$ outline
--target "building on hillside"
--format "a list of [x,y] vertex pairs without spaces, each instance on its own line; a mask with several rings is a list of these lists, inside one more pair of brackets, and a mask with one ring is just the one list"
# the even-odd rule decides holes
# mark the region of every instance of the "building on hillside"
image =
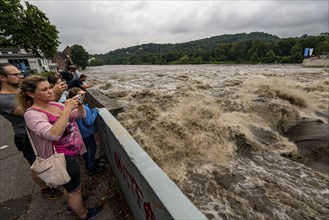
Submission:
[[[62,52],[58,52],[56,56],[50,60],[54,63],[57,63],[57,67],[59,71],[62,70],[66,69],[64,68],[66,67],[72,64],[70,57],[71,55],[71,49],[68,45]],[[71,64],[70,63],[71,61]]]
[[27,75],[31,73],[39,73],[49,71],[57,72],[57,65],[56,63],[52,63],[51,60],[44,59],[36,57],[32,54],[28,53],[23,49],[15,48],[0,48],[0,63],[10,63],[14,65],[26,75]]

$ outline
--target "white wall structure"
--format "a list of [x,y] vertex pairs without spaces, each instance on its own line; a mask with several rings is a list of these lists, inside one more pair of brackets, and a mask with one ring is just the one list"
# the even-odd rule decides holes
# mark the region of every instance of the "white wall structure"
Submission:
[[31,54],[27,53],[24,49],[12,48],[0,48],[0,63],[10,63],[16,66],[26,74],[31,71],[38,73],[44,72],[47,71],[57,71],[57,65],[51,63],[51,61],[46,59],[38,58]]

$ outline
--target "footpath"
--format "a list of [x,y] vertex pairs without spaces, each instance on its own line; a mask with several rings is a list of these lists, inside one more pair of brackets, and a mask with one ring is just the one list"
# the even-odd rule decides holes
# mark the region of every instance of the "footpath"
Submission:
[[[78,219],[77,215],[68,216],[65,214],[67,202],[63,194],[61,198],[52,200],[42,197],[40,187],[32,181],[28,162],[23,158],[22,153],[17,150],[13,140],[13,133],[11,125],[7,120],[0,116],[0,220],[16,219],[21,220],[59,220]],[[120,188],[105,159],[104,161],[105,169],[102,173],[95,176],[87,176],[83,167],[83,193],[90,196],[86,204],[87,208],[100,204],[104,205],[102,213],[95,219],[118,220],[132,220],[133,218],[122,194]]]

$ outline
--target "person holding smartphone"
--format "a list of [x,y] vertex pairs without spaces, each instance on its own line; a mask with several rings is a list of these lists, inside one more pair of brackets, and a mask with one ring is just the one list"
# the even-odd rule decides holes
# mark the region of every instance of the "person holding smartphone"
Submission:
[[45,77],[37,76],[31,76],[21,81],[21,91],[17,94],[21,105],[25,111],[24,116],[26,125],[30,131],[31,138],[32,138],[39,154],[40,158],[47,158],[53,154],[53,145],[58,153],[64,153],[66,162],[66,168],[72,180],[62,186],[65,190],[69,207],[73,209],[76,214],[82,219],[93,219],[100,214],[103,206],[98,206],[88,209],[84,206],[81,191],[82,186],[81,175],[81,170],[79,160],[79,156],[86,152],[86,148],[84,144],[75,119],[86,117],[86,112],[83,104],[79,99],[79,95],[84,96],[86,92],[80,91],[78,95],[65,101],[65,105],[61,103],[54,102],[54,96],[52,87]]

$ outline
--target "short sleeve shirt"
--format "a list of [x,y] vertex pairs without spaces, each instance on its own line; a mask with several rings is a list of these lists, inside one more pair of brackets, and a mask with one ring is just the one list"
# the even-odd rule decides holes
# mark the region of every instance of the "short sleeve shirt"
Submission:
[[16,94],[6,94],[0,93],[0,114],[9,121],[11,122],[13,129],[15,135],[20,134],[26,134],[25,124],[24,121],[24,117],[22,116],[13,115],[12,112],[16,109],[18,105],[16,101]]
[[83,83],[80,79],[73,79],[68,85],[68,89],[70,89],[74,87],[78,87],[84,90],[85,89],[80,86],[84,84]]

